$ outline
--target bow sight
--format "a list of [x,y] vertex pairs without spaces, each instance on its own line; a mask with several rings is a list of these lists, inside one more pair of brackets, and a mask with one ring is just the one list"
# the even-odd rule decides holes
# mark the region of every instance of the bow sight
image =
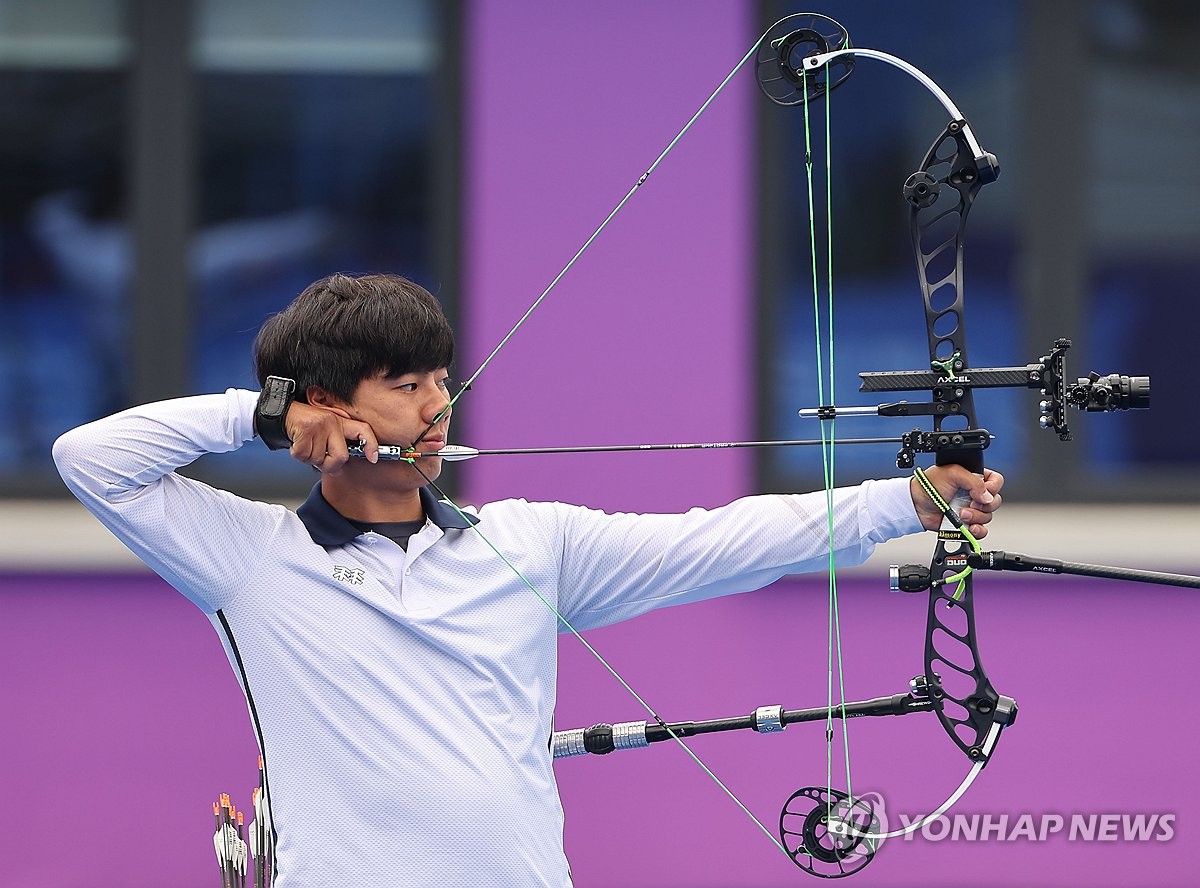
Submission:
[[[931,402],[913,403],[905,401],[868,408],[844,408],[826,407],[799,411],[800,415],[828,419],[836,416],[872,414],[885,416],[931,415],[938,418],[964,415],[970,392],[975,389],[1012,387],[1035,389],[1041,393],[1039,426],[1056,432],[1061,440],[1070,441],[1073,436],[1067,421],[1066,407],[1095,412],[1148,408],[1150,404],[1150,379],[1146,376],[1102,375],[1093,372],[1071,384],[1067,384],[1066,351],[1071,347],[1071,339],[1058,339],[1048,354],[1027,365],[995,368],[967,368],[961,354],[956,352],[947,361],[934,360],[930,371],[889,371],[860,373],[860,392],[932,391]],[[991,439],[983,428],[950,433],[932,434],[917,430],[905,436],[897,460],[897,467],[905,469],[914,467],[914,453],[950,450],[983,450]]]
[[1149,408],[1150,404],[1150,378],[1145,376],[1133,377],[1116,374],[1104,376],[1093,372],[1086,378],[1079,378],[1076,384],[1069,386],[1066,393],[1067,400],[1073,407],[1091,412]]

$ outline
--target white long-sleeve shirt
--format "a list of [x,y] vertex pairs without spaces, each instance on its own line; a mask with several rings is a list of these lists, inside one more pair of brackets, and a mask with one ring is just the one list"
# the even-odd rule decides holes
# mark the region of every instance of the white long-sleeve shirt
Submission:
[[[204,454],[233,451],[252,439],[255,392],[231,391],[137,407],[68,432],[55,443],[54,458],[69,488],[131,550],[209,616],[243,687],[267,770],[269,803],[276,832],[277,888],[316,886],[567,886],[571,882],[562,842],[563,817],[548,747],[555,701],[557,617],[513,571],[512,566],[579,630],[606,625],[661,607],[759,588],[786,574],[825,568],[828,554],[824,494],[746,497],[722,508],[671,515],[608,514],[571,505],[507,500],[468,510],[469,519],[422,490],[427,521],[404,550],[382,535],[360,532],[323,500],[318,487],[297,512],[233,495],[174,473]],[[904,478],[836,490],[834,516],[835,555],[841,564],[859,563],[879,542],[921,529]],[[512,562],[505,565],[471,523]]]

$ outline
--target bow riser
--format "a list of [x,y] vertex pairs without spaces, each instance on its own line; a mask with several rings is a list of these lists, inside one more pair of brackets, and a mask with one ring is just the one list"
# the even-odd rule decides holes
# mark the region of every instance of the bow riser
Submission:
[[[980,189],[998,175],[998,166],[990,155],[979,156],[964,120],[951,121],[929,149],[918,171],[905,183],[904,194],[910,205],[911,234],[924,306],[931,366],[943,368],[932,394],[934,431],[979,430],[972,387],[955,383],[969,372],[964,305],[963,264],[964,233],[969,212]],[[942,527],[930,566],[930,579],[943,582],[930,588],[924,658],[928,692],[938,703],[936,713],[948,735],[973,762],[986,758],[985,741],[997,716],[1001,699],[985,673],[977,642],[972,576],[966,576],[961,583],[945,580],[964,571],[969,546],[962,532],[946,521]],[[983,473],[983,449],[948,446],[936,450],[936,464],[960,464],[977,473]]]

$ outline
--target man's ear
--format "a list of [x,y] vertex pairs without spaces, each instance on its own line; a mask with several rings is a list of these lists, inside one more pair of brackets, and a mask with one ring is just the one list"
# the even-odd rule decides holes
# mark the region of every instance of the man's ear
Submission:
[[353,418],[349,412],[350,405],[322,387],[314,384],[307,387],[305,395],[308,404],[330,410],[346,418]]

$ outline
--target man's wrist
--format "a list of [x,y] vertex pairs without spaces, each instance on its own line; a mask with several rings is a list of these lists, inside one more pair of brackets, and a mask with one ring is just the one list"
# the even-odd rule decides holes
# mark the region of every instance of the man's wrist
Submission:
[[254,416],[256,433],[271,450],[290,449],[292,442],[287,432],[285,420],[295,394],[295,381],[284,377],[268,376],[259,397]]

